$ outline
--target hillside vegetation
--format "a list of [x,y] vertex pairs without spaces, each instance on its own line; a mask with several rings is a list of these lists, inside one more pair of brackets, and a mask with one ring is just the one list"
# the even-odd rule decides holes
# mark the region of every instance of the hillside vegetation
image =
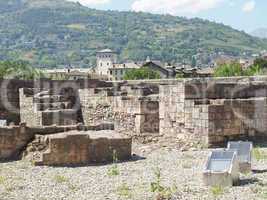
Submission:
[[179,62],[192,59],[192,56],[198,53],[207,54],[211,52],[224,52],[230,55],[238,55],[244,52],[258,52],[267,48],[267,41],[256,38],[227,26],[199,19],[189,19],[167,15],[156,15],[144,13],[109,11],[101,11],[87,8],[77,3],[73,3],[62,0],[0,0],[0,60],[25,60],[37,66],[48,66],[53,67],[60,65],[90,66],[95,63],[95,52],[100,49],[105,48],[112,48],[120,53],[120,60],[130,59],[133,60],[141,60],[149,56],[154,59],[158,59],[170,62]]

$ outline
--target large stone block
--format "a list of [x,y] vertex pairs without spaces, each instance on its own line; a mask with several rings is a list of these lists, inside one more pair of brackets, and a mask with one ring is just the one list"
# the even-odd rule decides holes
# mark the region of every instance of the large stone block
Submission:
[[[129,160],[131,157],[132,140],[131,138],[120,135],[113,131],[85,131],[83,132],[72,131],[68,132],[44,136],[46,139],[41,141],[48,141],[48,146],[44,152],[36,152],[40,154],[39,160],[34,160],[35,165],[49,165],[53,166],[68,165],[83,165],[95,163],[99,163],[112,162],[114,158],[120,161]],[[33,155],[33,160],[35,157]]]
[[18,159],[20,156],[21,152],[34,137],[34,134],[29,131],[25,124],[21,124],[20,126],[6,127],[0,127],[0,159],[9,159],[7,160],[14,159]]

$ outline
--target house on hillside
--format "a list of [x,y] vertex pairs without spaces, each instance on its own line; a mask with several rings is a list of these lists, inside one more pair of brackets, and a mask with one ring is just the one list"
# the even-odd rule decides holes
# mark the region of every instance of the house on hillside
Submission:
[[171,66],[167,64],[168,65],[161,63],[163,62],[158,61],[154,61],[149,59],[147,59],[146,62],[143,63],[142,67],[146,67],[154,71],[157,71],[159,74],[162,80],[163,79],[168,79],[175,78],[175,69]]
[[89,70],[87,69],[83,69],[75,68],[73,69],[69,68],[66,68],[62,69],[50,69],[44,70],[45,75],[49,78],[53,80],[73,80],[86,79],[90,79],[89,72]]
[[118,63],[117,60],[118,54],[114,51],[109,49],[105,49],[98,52],[97,53],[97,65],[95,69],[95,71],[98,75],[102,76],[106,76],[108,81],[118,81],[123,80],[124,77],[127,71],[134,69],[139,69],[143,67],[146,67],[154,71],[158,72],[160,76],[162,79],[175,78],[175,70],[164,64],[159,61],[154,61],[149,59],[148,57],[146,61],[138,62],[128,62]]

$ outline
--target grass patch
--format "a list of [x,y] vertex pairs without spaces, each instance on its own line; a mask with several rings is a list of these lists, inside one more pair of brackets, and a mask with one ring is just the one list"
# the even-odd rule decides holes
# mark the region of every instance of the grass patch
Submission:
[[253,149],[253,156],[257,161],[266,160],[267,160],[267,153],[260,148],[258,147],[257,147]]
[[64,183],[69,181],[70,180],[66,177],[61,175],[56,175],[54,178],[54,180],[58,183]]
[[154,172],[155,176],[155,181],[153,182],[151,182],[150,187],[151,192],[155,193],[156,195],[156,199],[161,200],[168,200],[172,198],[173,194],[177,191],[177,187],[176,186],[170,187],[166,187],[162,185],[161,180],[161,171],[158,167]]
[[132,197],[131,190],[127,184],[123,183],[122,185],[117,188],[117,194],[121,197],[123,197],[129,199]]
[[55,182],[59,184],[63,184],[67,186],[68,186],[69,189],[73,192],[77,191],[78,189],[72,182],[71,180],[70,182],[70,179],[62,175],[56,175],[54,178]]
[[6,178],[2,176],[0,176],[0,185],[4,185],[6,180]]
[[220,186],[214,186],[212,187],[211,188],[211,192],[214,197],[217,198],[222,195],[224,194],[224,188]]
[[78,188],[74,185],[70,183],[68,186],[70,190],[74,192],[78,190]]
[[16,186],[12,184],[11,186],[8,182],[8,179],[6,177],[2,176],[0,176],[0,185],[2,185],[2,186],[5,190],[8,194],[9,193],[16,190]]
[[117,166],[118,159],[116,151],[113,151],[113,163],[111,167],[108,171],[108,173],[107,171],[108,176],[118,176],[120,174],[119,171],[118,164]]
[[107,176],[118,176],[120,174],[119,171],[118,166],[116,164],[112,165],[112,167],[108,170],[107,174],[109,175]]

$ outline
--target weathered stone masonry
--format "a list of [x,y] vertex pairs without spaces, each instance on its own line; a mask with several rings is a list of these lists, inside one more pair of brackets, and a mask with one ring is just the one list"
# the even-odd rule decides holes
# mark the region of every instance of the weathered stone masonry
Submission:
[[179,81],[174,84],[165,84],[160,87],[160,132],[162,135],[169,134],[176,134],[183,133],[192,134],[206,142],[210,145],[221,145],[230,140],[248,139],[255,140],[266,138],[266,133],[267,129],[266,124],[266,95],[267,87],[265,78],[254,79],[252,78],[231,78],[229,79],[198,79]]
[[[165,80],[157,81],[133,82],[110,83],[98,82],[88,85],[77,82],[54,82],[40,82],[39,84],[25,83],[22,88],[16,87],[17,95],[13,102],[17,102],[16,107],[20,112],[14,121],[26,122],[29,135],[25,135],[21,127],[13,127],[10,133],[8,126],[5,131],[11,134],[1,133],[0,158],[9,158],[20,153],[22,148],[33,149],[45,156],[39,163],[61,164],[66,161],[74,164],[87,162],[95,160],[83,157],[72,157],[73,152],[78,152],[78,156],[85,152],[76,145],[69,145],[68,151],[69,160],[58,159],[52,155],[60,153],[63,147],[59,145],[54,146],[52,141],[57,141],[58,136],[61,143],[65,140],[67,145],[70,138],[79,142],[81,138],[88,137],[87,133],[77,132],[77,136],[67,135],[49,136],[48,143],[39,141],[28,144],[32,137],[38,135],[37,130],[45,134],[41,127],[52,134],[62,131],[48,131],[47,126],[56,125],[58,127],[80,123],[90,126],[106,123],[114,123],[116,133],[136,138],[149,137],[188,135],[189,140],[200,140],[212,146],[222,145],[231,140],[265,140],[267,136],[267,77],[262,77],[243,78],[199,79]],[[85,146],[89,148],[91,139],[87,139]],[[110,157],[112,151],[107,151]],[[7,111],[6,115],[10,116]]]
[[79,90],[82,112],[85,125],[90,125],[107,121],[115,123],[115,128],[117,131],[126,135],[135,136],[143,136],[149,134],[159,134],[159,108],[158,97],[144,90],[148,88],[136,88],[132,89],[131,86],[124,86],[117,91],[113,91],[110,89],[85,89]]

